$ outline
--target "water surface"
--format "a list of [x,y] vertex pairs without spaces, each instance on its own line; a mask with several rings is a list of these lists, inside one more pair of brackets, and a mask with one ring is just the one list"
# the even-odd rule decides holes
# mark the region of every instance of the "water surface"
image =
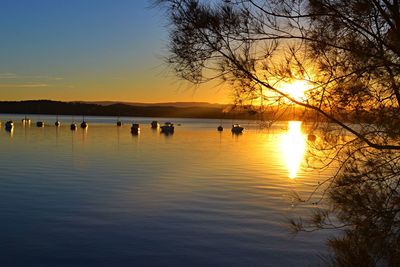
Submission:
[[[1,115],[2,127],[0,133],[0,231],[1,241],[0,258],[3,265],[44,266],[242,266],[307,266],[318,262],[317,253],[324,252],[327,233],[321,232],[292,236],[286,223],[288,217],[308,214],[310,205],[293,205],[293,191],[306,197],[326,174],[307,170],[301,164],[307,144],[298,124],[278,123],[268,130],[260,130],[255,123],[242,122],[246,129],[242,135],[232,135],[228,128],[232,121],[224,121],[225,131],[220,133],[215,130],[220,120],[170,119],[179,124],[174,135],[166,136],[150,128],[151,118],[121,118],[125,122],[141,122],[141,133],[137,136],[131,134],[129,123],[117,128],[116,118],[88,117],[89,129],[70,131],[71,117],[59,117],[63,125],[59,128],[54,127],[55,116],[31,116],[31,126],[23,126],[19,115]],[[16,124],[12,133],[4,130],[4,121],[13,118]],[[37,128],[34,122],[39,119],[48,124],[43,128]]]

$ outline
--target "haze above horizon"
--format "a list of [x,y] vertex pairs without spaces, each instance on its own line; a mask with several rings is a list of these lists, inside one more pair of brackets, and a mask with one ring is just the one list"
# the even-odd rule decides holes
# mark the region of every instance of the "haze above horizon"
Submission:
[[178,80],[163,61],[166,51],[168,35],[164,27],[166,23],[160,10],[150,8],[150,1],[146,0],[131,1],[127,0],[116,1],[106,0],[78,0],[60,1],[44,0],[40,1],[22,0],[3,0],[0,15],[0,23],[2,48],[0,52],[0,100],[48,99],[66,101],[115,101],[153,103],[158,102],[196,102],[229,103],[228,91],[211,83],[196,89],[190,85]]

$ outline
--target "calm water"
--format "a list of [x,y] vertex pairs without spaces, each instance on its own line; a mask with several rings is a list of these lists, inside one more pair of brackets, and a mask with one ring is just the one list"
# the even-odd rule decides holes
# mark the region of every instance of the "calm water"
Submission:
[[[3,126],[0,130],[0,233],[1,239],[0,260],[2,265],[35,266],[205,266],[307,266],[318,262],[318,253],[324,252],[327,233],[291,235],[286,223],[288,217],[309,214],[309,206],[292,205],[292,191],[304,196],[312,191],[318,180],[325,176],[321,173],[308,171],[300,166],[306,144],[297,124],[279,123],[267,132],[245,122],[246,132],[239,136],[232,136],[228,128],[231,121],[224,122],[225,130],[221,135],[216,130],[220,120],[170,119],[176,123],[181,123],[173,136],[165,136],[149,128],[150,118],[136,118],[142,128],[139,136],[130,135],[130,125],[115,127],[116,118],[86,118],[90,125],[87,131],[80,129],[72,133],[69,128],[71,117],[59,117],[63,124],[60,128],[53,127],[54,117],[40,116],[49,126],[37,128],[34,123],[40,117],[31,115],[32,125],[25,128],[21,123],[22,116],[1,115]],[[5,132],[4,121],[11,118],[16,122],[13,133]],[[134,119],[124,118],[128,122]]]

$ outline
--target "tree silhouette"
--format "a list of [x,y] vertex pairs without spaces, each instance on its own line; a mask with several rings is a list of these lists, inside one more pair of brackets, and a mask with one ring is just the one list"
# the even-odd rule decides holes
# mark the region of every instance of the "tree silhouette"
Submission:
[[[383,258],[393,266],[399,263],[399,233],[399,221],[400,171],[397,167],[400,154],[400,10],[399,0],[227,0],[223,1],[189,0],[157,0],[157,4],[164,8],[169,21],[168,27],[170,31],[168,60],[179,77],[198,84],[214,79],[221,79],[231,85],[235,98],[235,105],[251,106],[259,112],[269,109],[284,110],[289,104],[304,108],[304,114],[310,114],[318,125],[319,140],[314,145],[318,155],[324,154],[326,159],[339,163],[337,173],[324,182],[330,184],[327,196],[332,204],[330,210],[318,210],[306,226],[303,220],[293,222],[294,230],[308,230],[330,227],[344,227],[347,231],[343,238],[330,241],[330,245],[336,253],[332,265],[348,266],[350,258],[357,259],[366,258],[373,265]],[[302,80],[308,87],[304,98],[297,98],[283,88],[282,84],[291,83]],[[333,211],[340,224],[331,224],[330,215]],[[357,244],[359,250],[353,250]]]
[[[165,7],[170,20],[170,53],[168,60],[179,76],[194,83],[202,83],[218,77],[231,83],[236,97],[236,104],[260,104],[264,106],[292,103],[315,112],[323,119],[338,124],[369,146],[380,149],[400,149],[395,138],[400,132],[400,121],[398,117],[400,94],[400,14],[398,1],[339,1],[317,0],[308,1],[292,0],[253,1],[249,0],[213,1],[187,0],[159,0],[157,3]],[[310,86],[305,100],[296,99],[278,86],[284,82],[293,82],[293,80],[305,80]],[[366,121],[370,122],[368,129],[352,127],[346,122],[359,123]]]

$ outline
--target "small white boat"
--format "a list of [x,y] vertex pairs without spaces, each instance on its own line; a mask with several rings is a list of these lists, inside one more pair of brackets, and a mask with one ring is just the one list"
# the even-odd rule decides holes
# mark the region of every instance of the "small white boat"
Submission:
[[159,123],[156,121],[152,121],[151,124],[151,128],[153,129],[157,129],[159,127]]
[[231,131],[233,132],[231,133],[238,134],[239,134],[243,132],[244,128],[245,127],[242,127],[238,124],[233,124],[232,127]]
[[163,126],[159,127],[161,128],[161,133],[170,134],[174,133],[174,124],[173,124],[170,122],[166,122]]
[[43,125],[45,125],[43,121],[38,121],[36,124],[36,126],[41,128],[45,126]]
[[77,129],[77,124],[73,123],[70,125],[70,129],[74,131]]
[[136,123],[133,123],[131,129],[131,133],[134,134],[139,134],[140,130],[140,125]]

